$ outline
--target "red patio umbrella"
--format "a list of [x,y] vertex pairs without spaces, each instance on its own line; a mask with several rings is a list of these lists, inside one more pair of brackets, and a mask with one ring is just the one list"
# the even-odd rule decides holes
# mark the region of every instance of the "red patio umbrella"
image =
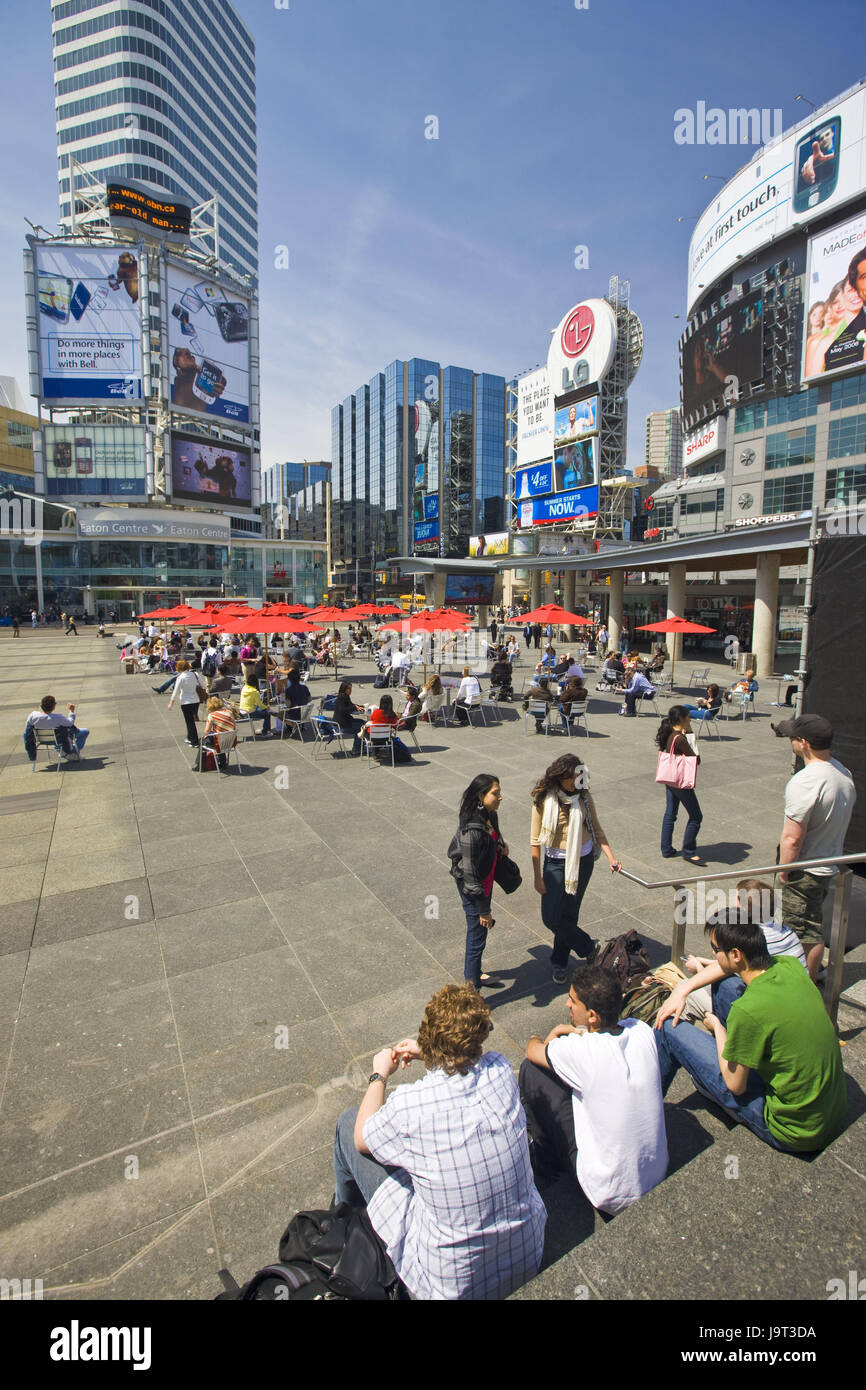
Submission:
[[[465,630],[463,626],[458,627],[452,618],[425,612],[413,615],[405,615],[401,623],[388,623],[384,625],[387,630],[391,630],[428,635],[438,632]],[[427,663],[425,646],[424,657],[424,679],[426,683],[426,673]]]
[[[652,624],[638,625],[637,630],[642,630],[669,633],[714,633],[718,629],[691,622],[677,615]],[[671,687],[673,688],[675,668],[675,655],[672,655],[671,680]]]
[[527,622],[555,626],[592,626],[592,619],[569,612],[557,604],[546,604],[519,617],[506,620],[509,624],[523,624]]

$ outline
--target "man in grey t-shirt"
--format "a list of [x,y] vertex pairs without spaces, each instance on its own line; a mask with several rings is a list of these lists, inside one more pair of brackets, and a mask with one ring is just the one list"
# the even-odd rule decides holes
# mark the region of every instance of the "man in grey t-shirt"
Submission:
[[[852,773],[830,754],[834,731],[830,722],[818,714],[807,714],[771,726],[778,737],[790,738],[794,755],[803,759],[805,766],[788,781],[785,794],[785,821],[780,843],[780,864],[841,855],[856,796]],[[833,876],[837,871],[832,865],[778,875],[782,883],[782,919],[799,937],[805,950],[810,978],[817,979],[823,956],[823,904]]]

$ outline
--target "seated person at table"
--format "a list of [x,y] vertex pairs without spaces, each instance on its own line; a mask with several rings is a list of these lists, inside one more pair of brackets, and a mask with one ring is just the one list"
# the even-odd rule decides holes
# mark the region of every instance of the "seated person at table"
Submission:
[[[483,1052],[491,1027],[489,1007],[472,986],[444,985],[429,1001],[417,1036],[380,1050],[373,1058],[373,1072],[360,1107],[345,1111],[338,1120],[334,1144],[335,1198],[366,1207],[372,1227],[387,1249],[401,1280],[415,1300],[501,1300],[534,1276],[541,1263],[546,1213],[532,1179],[525,1120],[510,1062],[497,1052]],[[396,1085],[386,1101],[388,1078],[419,1060],[428,1070],[415,1084]]]
[[343,733],[352,735],[353,740],[351,756],[359,756],[361,751],[360,740],[360,731],[363,725],[355,718],[356,714],[366,715],[365,706],[356,704],[352,699],[352,681],[343,681],[340,685],[335,701],[331,717],[340,728]]
[[[389,694],[385,694],[380,698],[379,707],[373,710],[363,732],[363,737],[370,726],[395,725],[399,724],[399,717],[393,710],[393,697]],[[410,762],[411,758],[408,750],[395,735],[393,739],[394,762]]]
[[574,971],[568,998],[569,1024],[556,1025],[544,1040],[535,1035],[529,1040],[519,1074],[520,1093],[527,1118],[533,1167],[538,1178],[564,1171],[574,1174],[592,1205],[611,1215],[623,1210],[661,1182],[667,1173],[668,1157],[659,1062],[652,1029],[639,1019],[621,1018],[622,992],[616,975],[600,966],[584,965]]
[[733,684],[724,695],[724,700],[729,703],[733,699],[737,700],[744,695],[754,696],[759,688],[754,669],[750,669],[745,672],[743,677]]
[[[530,701],[535,703],[543,701],[547,704],[557,704],[559,700],[559,692],[551,690],[549,681],[546,676],[538,676],[525,693],[523,705],[524,712],[528,711]],[[536,716],[536,733],[542,733],[544,726],[544,717]]]
[[435,709],[440,707],[445,693],[442,686],[441,680],[438,674],[434,674],[421,690],[422,710],[420,717],[422,721],[429,722],[429,716],[431,709]]
[[552,668],[551,674],[554,678],[558,679],[566,675],[568,668],[571,663],[571,657],[567,655],[562,655],[556,662]]
[[480,698],[481,690],[478,679],[471,674],[469,666],[464,666],[462,672],[462,678],[457,691],[454,709],[454,723],[467,724],[471,723],[471,719],[467,709],[469,703]]
[[588,692],[580,679],[570,678],[560,692],[560,711],[563,725],[566,729],[572,712],[572,701],[582,705],[588,698]]
[[210,694],[225,694],[231,691],[233,683],[232,678],[228,670],[225,661],[218,666],[217,673],[210,682],[209,691]]
[[519,644],[516,639],[512,637],[509,641],[506,648],[506,655],[508,660],[513,664],[519,659],[520,649]]
[[600,674],[600,680],[612,685],[620,684],[625,671],[625,666],[618,654],[612,650],[607,653]]
[[498,689],[498,698],[505,700],[511,699],[513,695],[512,686],[512,672],[511,663],[500,655],[493,665],[490,674],[490,683],[491,693]]
[[257,680],[251,676],[247,676],[240,694],[239,705],[241,712],[248,715],[251,720],[262,720],[262,732],[267,737],[271,731],[271,717],[269,705],[262,699]]
[[652,658],[647,667],[647,673],[656,673],[662,671],[667,659],[667,653],[665,648],[658,644],[654,649]]
[[397,726],[398,730],[415,731],[417,720],[422,711],[420,692],[415,685],[410,682],[405,687],[406,704],[400,715]]
[[719,686],[714,683],[707,686],[707,695],[698,699],[694,705],[684,702],[684,706],[690,713],[692,721],[712,719],[721,707],[722,699]]
[[299,668],[292,666],[289,670],[285,694],[286,714],[289,719],[294,720],[301,718],[301,709],[310,703],[311,698],[309,690],[301,681]]
[[[213,695],[207,699],[207,715],[200,747],[201,770],[207,770],[206,749],[203,742],[210,734],[214,736],[215,748],[218,764],[223,768],[227,766],[229,753],[237,741],[235,730],[235,713],[230,707],[225,705],[220,697]],[[193,770],[199,770],[198,760],[193,766]]]
[[630,717],[636,717],[636,703],[638,699],[647,696],[652,697],[655,693],[654,688],[651,683],[641,671],[635,670],[624,692],[624,703],[618,714]]
[[579,662],[571,656],[567,656],[566,660],[568,664],[565,671],[565,676],[569,679],[575,678],[582,682],[584,679],[584,672]]
[[70,703],[67,706],[68,714],[64,715],[56,711],[56,698],[48,694],[40,701],[40,710],[34,710],[28,717],[25,728],[25,741],[27,729],[53,730],[56,743],[66,757],[72,750],[72,745],[80,753],[89,735],[89,730],[76,727],[75,722],[75,705]]
[[681,1066],[687,1070],[700,1092],[771,1147],[789,1152],[807,1153],[824,1149],[842,1130],[847,1110],[847,1095],[838,1039],[821,995],[800,962],[791,955],[771,955],[761,925],[741,919],[738,912],[721,912],[706,923],[713,955],[727,978],[713,987],[713,1009],[703,1018],[710,1035],[690,1023],[666,1018],[654,1035],[659,1052],[663,1095]]
[[545,649],[544,654],[535,669],[537,673],[552,674],[556,664],[556,653],[552,645],[548,644]]

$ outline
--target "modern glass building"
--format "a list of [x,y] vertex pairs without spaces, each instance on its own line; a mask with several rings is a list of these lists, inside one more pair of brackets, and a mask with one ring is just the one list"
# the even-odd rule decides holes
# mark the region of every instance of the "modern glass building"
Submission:
[[51,0],[61,224],[70,225],[73,181],[76,190],[87,185],[86,173],[71,173],[72,158],[97,180],[128,179],[151,186],[157,194],[173,196],[196,205],[217,197],[221,263],[256,278],[258,266],[255,46],[229,0]]
[[668,479],[681,477],[683,471],[682,450],[682,433],[679,407],[668,410],[652,412],[646,417],[646,439],[645,464],[650,468],[656,468],[663,477]]
[[467,556],[470,536],[505,528],[505,378],[418,358],[405,361],[397,360],[332,409],[332,543],[339,588],[354,590],[355,572],[364,593],[371,587],[373,570],[390,556],[414,553],[448,557]]

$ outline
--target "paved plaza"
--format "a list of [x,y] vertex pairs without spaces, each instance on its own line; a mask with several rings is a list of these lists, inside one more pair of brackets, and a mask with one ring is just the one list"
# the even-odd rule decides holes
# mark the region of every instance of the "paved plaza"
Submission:
[[[654,717],[617,718],[618,697],[591,692],[588,736],[526,736],[519,704],[506,705],[503,723],[469,729],[419,726],[414,764],[392,770],[277,738],[242,742],[242,774],[196,776],[179,707],[152,693],[148,677],[122,675],[115,644],[83,626],[76,640],[55,631],[2,636],[4,698],[0,718],[0,1056],[2,1060],[0,1245],[3,1277],[42,1278],[47,1298],[209,1299],[219,1291],[218,1268],[228,1265],[240,1281],[275,1256],[279,1236],[295,1209],[327,1205],[332,1192],[331,1143],[338,1113],[360,1100],[374,1050],[417,1029],[427,998],[444,983],[462,979],[464,920],[446,856],[460,794],[479,771],[501,777],[503,832],[524,872],[524,885],[509,899],[494,891],[495,924],[483,964],[508,984],[489,996],[495,1022],[490,1044],[518,1066],[527,1038],[565,1020],[565,989],[553,985],[529,856],[529,791],[541,770],[569,747],[586,759],[600,819],[623,866],[647,880],[669,878],[680,863],[659,856],[664,791],[655,784]],[[611,1223],[602,1223],[568,1179],[550,1189],[547,1270],[518,1297],[749,1297],[825,1298],[825,1280],[863,1265],[863,1097],[866,1073],[862,1010],[843,1003],[839,1019],[854,1122],[832,1147],[810,1162],[771,1151],[709,1110],[681,1072],[667,1098],[672,1176]],[[704,817],[699,849],[717,870],[774,862],[791,748],[769,731],[776,682],[760,690],[755,717],[719,722],[720,739],[703,739],[697,789]],[[669,957],[673,892],[651,892],[609,872],[603,859],[595,868],[580,922],[594,937],[609,938],[634,926],[646,942],[654,965]],[[34,775],[21,742],[25,718],[46,692],[78,705],[79,723],[92,731],[81,764],[56,773],[42,752]],[[371,662],[348,665],[357,698],[374,699]],[[862,947],[848,957],[846,988],[866,976]],[[851,937],[863,940],[862,899],[857,893]],[[337,687],[323,674],[310,682],[314,699]],[[703,948],[703,933],[690,927],[687,948]]]

